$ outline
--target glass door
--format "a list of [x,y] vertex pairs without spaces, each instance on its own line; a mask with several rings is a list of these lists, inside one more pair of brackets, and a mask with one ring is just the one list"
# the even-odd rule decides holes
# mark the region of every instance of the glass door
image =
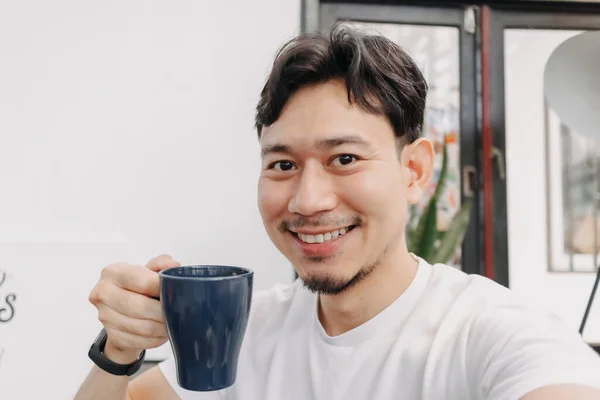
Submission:
[[[549,12],[518,12],[503,10],[491,10],[491,39],[492,113],[494,144],[506,157],[506,180],[494,183],[494,215],[505,220],[506,232],[496,232],[497,240],[505,243],[506,254],[496,254],[496,264],[506,269],[510,288],[518,294],[553,311],[575,329],[579,329],[594,282],[598,261],[594,253],[595,244],[599,243],[600,223],[597,219],[594,201],[599,174],[600,148],[595,141],[583,135],[563,121],[548,99],[548,83],[544,78],[546,69],[555,50],[569,39],[600,28],[600,14],[581,14]],[[584,331],[584,338],[589,342],[600,343],[600,302],[597,298]],[[566,71],[556,79],[569,80]],[[596,50],[600,54],[600,40]]]
[[447,230],[453,217],[458,213],[466,197],[473,197],[475,206],[471,211],[470,221],[462,247],[454,255],[449,263],[469,273],[482,273],[481,248],[478,232],[480,223],[478,201],[479,193],[472,187],[478,176],[476,111],[475,36],[475,12],[473,8],[454,7],[450,8],[438,8],[390,5],[322,4],[320,10],[320,29],[326,33],[339,21],[355,24],[382,34],[401,46],[413,57],[420,67],[429,85],[429,90],[423,134],[433,142],[436,150],[436,172],[423,202],[411,213],[418,215],[435,190],[442,163],[443,147],[445,143],[448,150],[448,174],[437,212],[437,229],[442,233]]

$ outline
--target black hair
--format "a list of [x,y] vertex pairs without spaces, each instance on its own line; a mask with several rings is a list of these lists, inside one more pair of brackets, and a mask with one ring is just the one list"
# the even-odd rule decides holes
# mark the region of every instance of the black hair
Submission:
[[420,70],[415,62],[400,46],[383,36],[371,34],[363,30],[338,23],[334,27],[329,35],[315,33],[298,36],[284,44],[277,53],[269,76],[262,90],[256,109],[255,127],[260,138],[263,127],[273,124],[279,117],[286,103],[295,92],[304,87],[337,79],[344,79],[350,104],[355,103],[362,109],[370,113],[385,116],[393,127],[396,137],[406,143],[411,143],[421,135],[427,91],[427,84]]

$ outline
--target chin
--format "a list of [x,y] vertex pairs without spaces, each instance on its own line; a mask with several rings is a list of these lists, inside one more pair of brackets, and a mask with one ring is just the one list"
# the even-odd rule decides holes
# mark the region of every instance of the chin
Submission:
[[334,272],[336,266],[342,267],[346,267],[346,272],[349,264],[337,261],[335,266],[331,265],[322,265],[325,263],[314,264],[304,267],[299,268],[300,272],[298,274],[305,287],[315,293],[330,295],[337,295],[355,287],[368,278],[378,265],[379,261],[368,263],[351,275],[341,272]]
[[293,265],[300,277],[304,279],[331,280],[350,280],[359,269],[358,267],[353,268],[355,264],[348,261],[346,257],[332,256],[311,256],[303,255],[299,257],[295,254],[294,257],[288,258]]
[[305,288],[314,293],[330,295],[335,295],[343,292],[348,289],[349,283],[352,279],[348,279],[347,277],[338,276],[331,274],[308,274],[300,278]]
[[310,271],[311,267],[308,271],[304,269],[298,273],[299,277],[302,282],[304,287],[314,293],[329,295],[336,295],[344,292],[359,284],[368,274],[361,270],[354,275],[350,275],[342,273],[323,272],[322,270],[318,271]]

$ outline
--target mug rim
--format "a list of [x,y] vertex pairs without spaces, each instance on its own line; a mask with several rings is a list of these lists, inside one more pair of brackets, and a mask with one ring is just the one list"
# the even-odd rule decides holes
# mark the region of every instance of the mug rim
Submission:
[[[204,265],[188,265],[169,268],[159,271],[159,276],[164,279],[183,280],[195,280],[208,281],[223,280],[238,279],[244,277],[253,275],[254,271],[247,268],[231,265],[224,265],[206,264]],[[180,270],[190,268],[206,269],[211,267],[216,268],[224,267],[227,268],[232,268],[237,269],[243,271],[242,273],[231,276],[230,275],[224,276],[179,276],[168,274],[168,271],[176,270]]]

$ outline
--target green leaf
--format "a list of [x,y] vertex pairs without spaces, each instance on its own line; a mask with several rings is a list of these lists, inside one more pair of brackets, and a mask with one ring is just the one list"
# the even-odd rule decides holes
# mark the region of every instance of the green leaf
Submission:
[[430,219],[429,212],[431,201],[431,199],[427,206],[424,208],[422,213],[419,217],[416,227],[409,231],[410,241],[412,245],[412,249],[411,251],[420,256],[422,252],[422,245],[425,232],[428,221]]
[[410,252],[416,253],[415,246],[418,242],[416,238],[416,224],[419,218],[419,213],[416,205],[412,204],[413,205],[409,205],[409,217],[406,224],[406,239],[407,247]]
[[417,251],[415,248],[415,242],[413,238],[414,234],[414,230],[408,230],[406,233],[406,243],[408,251],[412,253],[417,253]]
[[420,247],[418,255],[424,259],[429,261],[433,253],[437,235],[437,198],[432,198],[422,219],[424,220],[423,232],[420,243]]
[[440,244],[435,253],[432,257],[430,263],[448,263],[458,247],[462,244],[467,229],[470,221],[471,212],[474,202],[473,197],[468,197],[459,211],[452,220],[448,229],[444,234],[441,240]]

